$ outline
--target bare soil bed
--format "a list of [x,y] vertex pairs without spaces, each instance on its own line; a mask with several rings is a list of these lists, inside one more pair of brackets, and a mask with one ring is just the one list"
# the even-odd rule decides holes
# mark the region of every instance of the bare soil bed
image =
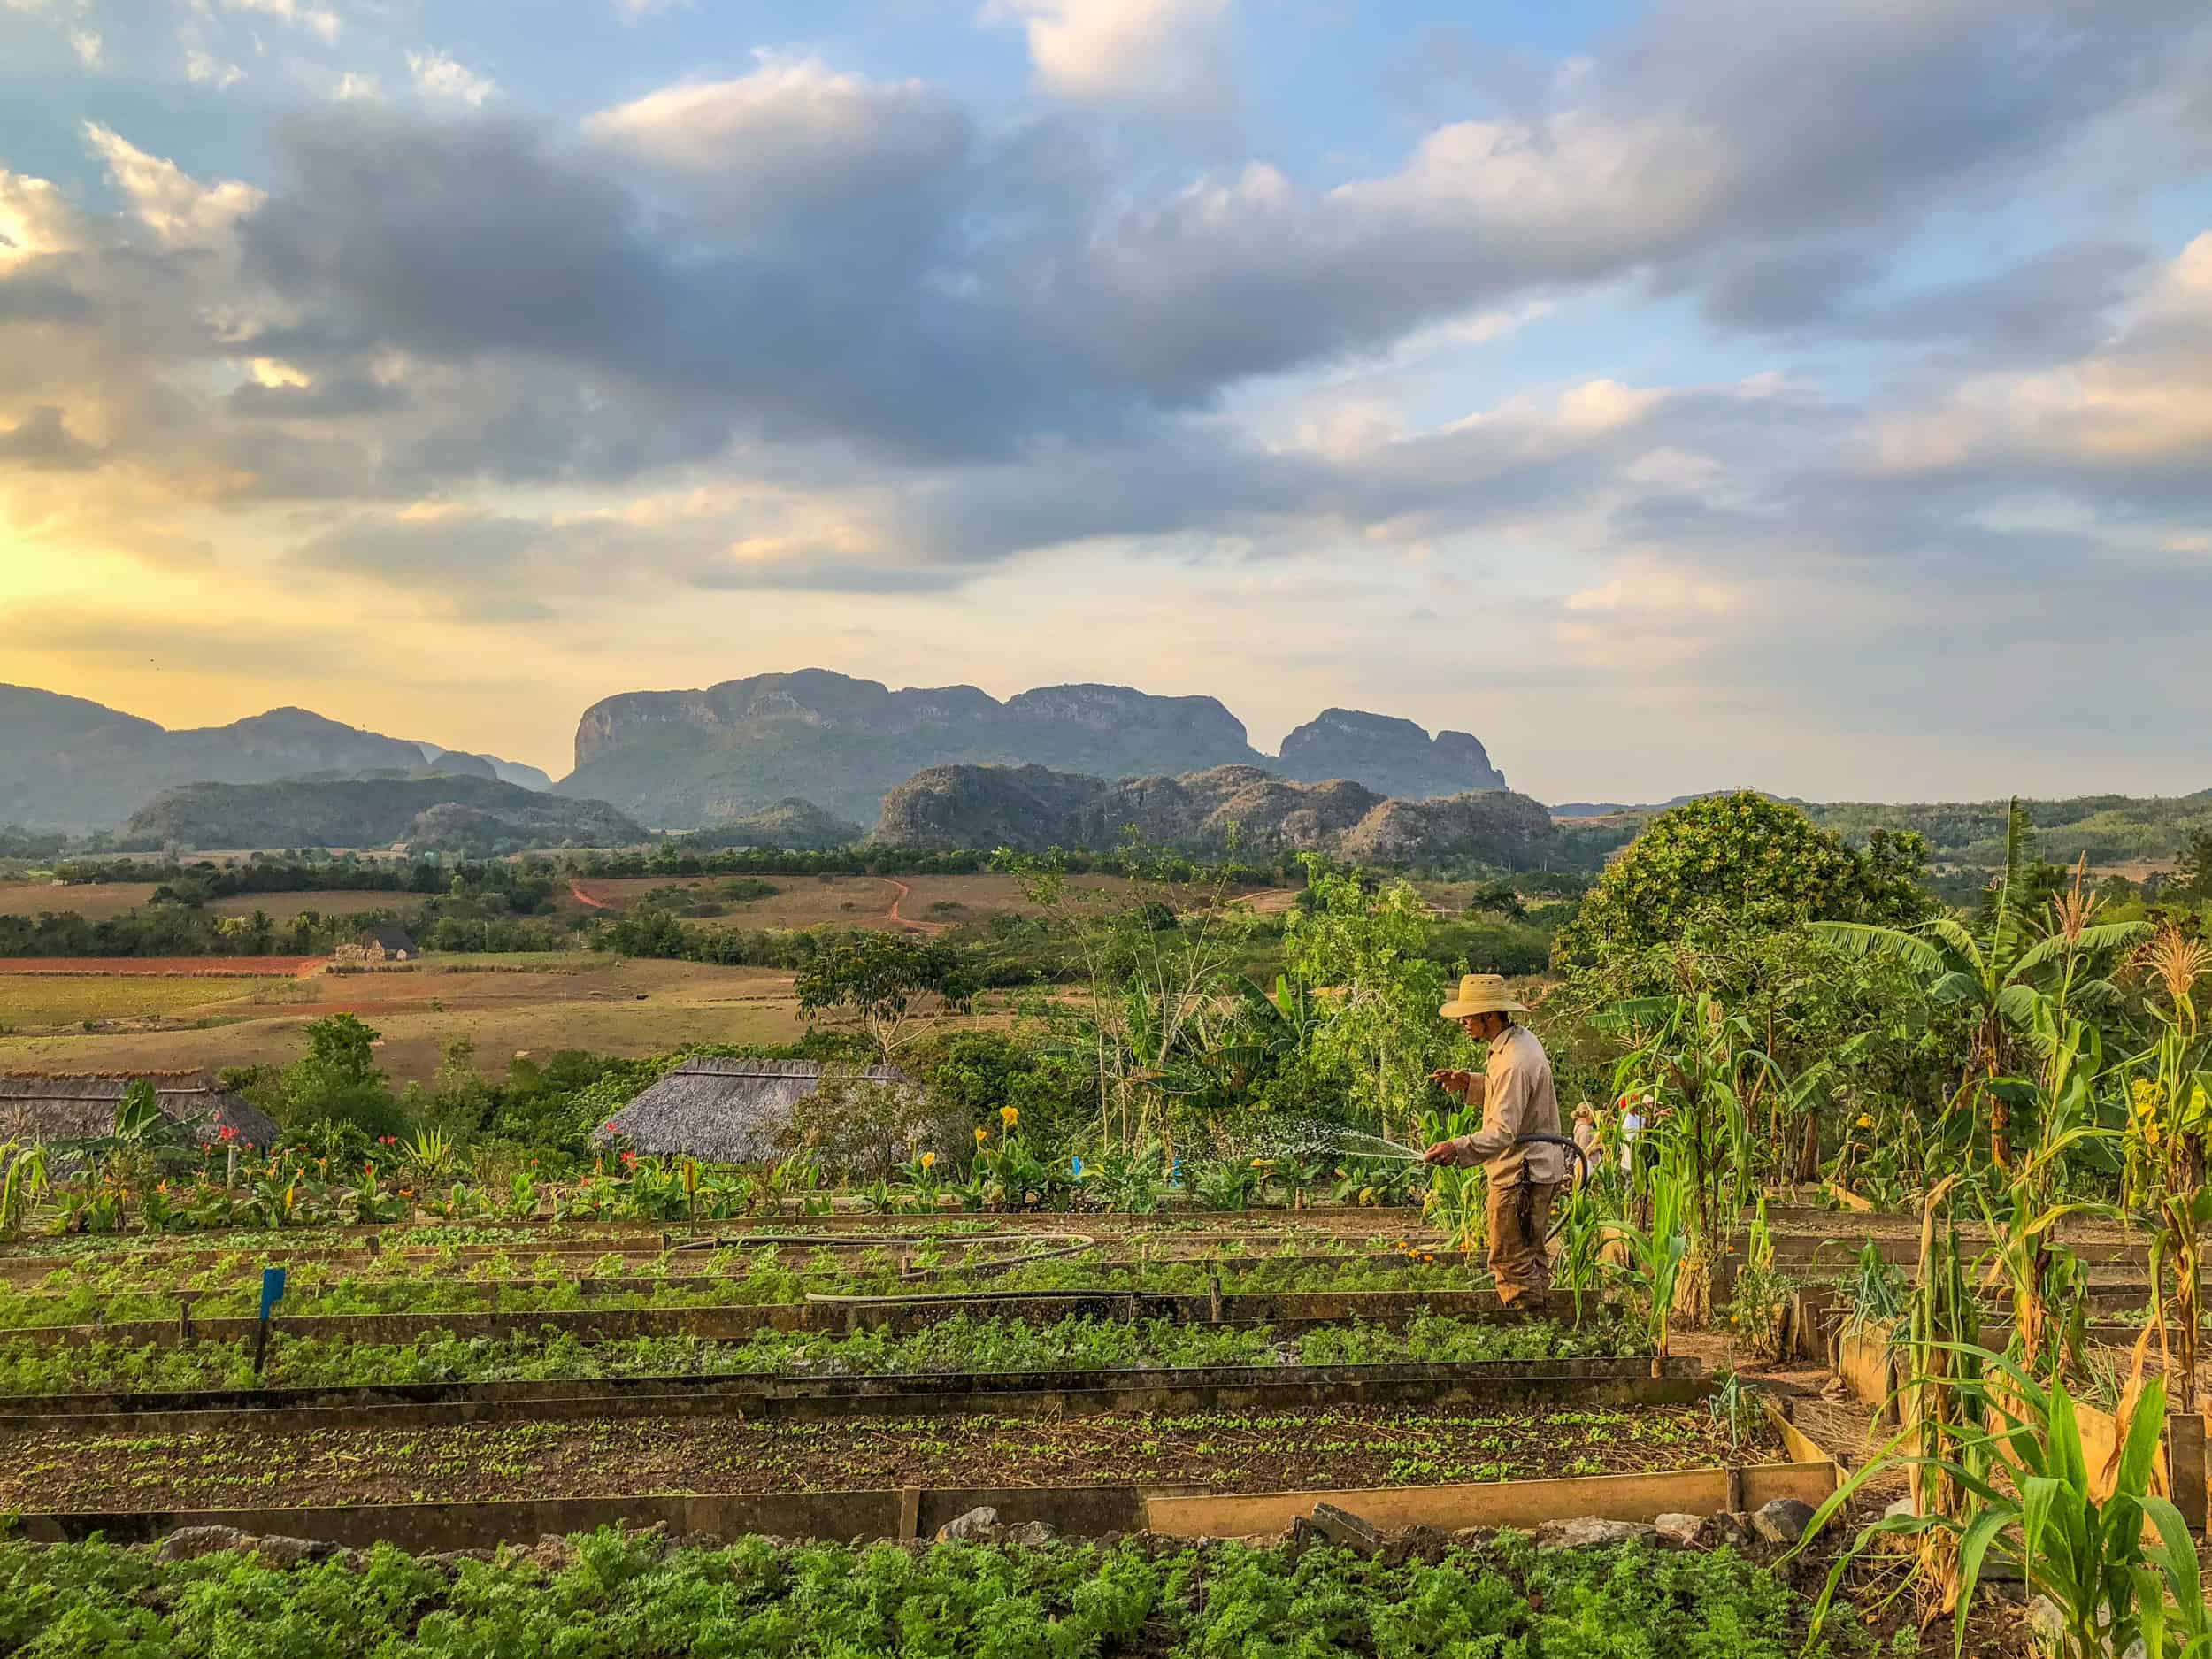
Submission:
[[1455,1415],[1347,1405],[1279,1415],[1108,1416],[1063,1421],[976,1417],[775,1424],[695,1418],[270,1434],[242,1430],[172,1435],[101,1436],[45,1431],[10,1435],[0,1479],[0,1509],[157,1509],[373,1502],[457,1501],[680,1492],[726,1494],[953,1486],[1194,1485],[1224,1492],[1433,1484],[1642,1472],[1781,1459],[1779,1448],[1762,1440],[1736,1448],[1704,1407]]

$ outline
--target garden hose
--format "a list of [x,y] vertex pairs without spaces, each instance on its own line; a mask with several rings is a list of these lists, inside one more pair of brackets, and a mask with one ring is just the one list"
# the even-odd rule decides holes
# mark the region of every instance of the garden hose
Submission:
[[[1562,1147],[1573,1155],[1580,1171],[1579,1176],[1568,1184],[1570,1192],[1588,1180],[1590,1173],[1587,1157],[1581,1147],[1569,1136],[1544,1133],[1530,1133],[1517,1137],[1513,1145],[1548,1144]],[[1545,1236],[1545,1242],[1548,1243],[1563,1231],[1569,1218],[1569,1205],[1561,1204],[1557,1215]]]

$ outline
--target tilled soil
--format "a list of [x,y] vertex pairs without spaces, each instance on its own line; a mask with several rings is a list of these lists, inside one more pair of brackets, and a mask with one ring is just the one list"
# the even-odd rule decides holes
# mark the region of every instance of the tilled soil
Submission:
[[0,1510],[134,1510],[685,1493],[721,1494],[928,1486],[1190,1485],[1223,1492],[1414,1485],[1652,1471],[1779,1459],[1764,1432],[1732,1450],[1725,1429],[1705,1407],[1455,1415],[1348,1406],[1274,1415],[1102,1416],[1058,1422],[975,1417],[793,1424],[695,1418],[267,1434],[244,1429],[181,1435],[96,1436],[45,1431],[8,1436],[0,1477]]

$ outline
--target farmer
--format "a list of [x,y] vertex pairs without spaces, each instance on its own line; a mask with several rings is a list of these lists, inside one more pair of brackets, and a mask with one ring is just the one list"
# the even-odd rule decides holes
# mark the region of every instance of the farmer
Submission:
[[1440,1009],[1440,1017],[1456,1020],[1468,1033],[1488,1045],[1485,1074],[1448,1070],[1432,1073],[1432,1082],[1484,1109],[1479,1130],[1430,1146],[1423,1156],[1431,1164],[1486,1167],[1489,1262],[1502,1306],[1541,1307],[1549,1296],[1551,1271],[1547,1242],[1552,1202],[1565,1183],[1566,1148],[1551,1141],[1524,1141],[1529,1136],[1560,1137],[1561,1126],[1549,1060],[1536,1036],[1510,1018],[1526,1008],[1509,995],[1502,975],[1472,973],[1463,978],[1457,997]]

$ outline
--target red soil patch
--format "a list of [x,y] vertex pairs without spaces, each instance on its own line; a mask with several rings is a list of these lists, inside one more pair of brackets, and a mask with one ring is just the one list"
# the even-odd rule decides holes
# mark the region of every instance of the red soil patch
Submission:
[[167,976],[219,978],[257,978],[295,976],[323,964],[325,958],[312,956],[217,957],[158,958],[116,957],[62,957],[0,958],[0,975],[72,975],[84,977]]

